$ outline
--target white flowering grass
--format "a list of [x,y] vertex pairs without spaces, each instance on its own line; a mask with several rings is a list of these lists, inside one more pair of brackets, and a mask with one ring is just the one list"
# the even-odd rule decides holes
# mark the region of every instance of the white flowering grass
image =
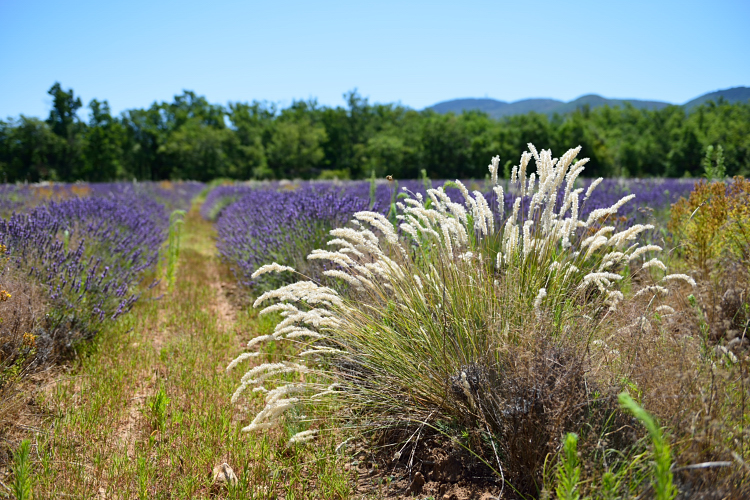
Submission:
[[[398,203],[398,228],[380,214],[366,211],[355,214],[350,226],[333,230],[327,249],[314,250],[307,258],[332,263],[327,275],[342,285],[340,289],[304,279],[261,295],[254,304],[264,314],[275,312],[282,317],[273,333],[251,340],[247,347],[255,351],[269,341],[286,341],[298,346],[294,358],[253,367],[246,373],[232,400],[237,400],[248,387],[269,392],[266,406],[246,430],[268,429],[294,404],[317,404],[333,397],[344,410],[337,415],[343,422],[372,428],[411,422],[455,421],[497,434],[503,432],[498,422],[502,401],[492,400],[493,408],[478,393],[478,385],[502,384],[510,350],[532,345],[540,339],[573,339],[584,347],[622,301],[634,295],[648,299],[651,307],[658,307],[667,282],[690,278],[666,275],[666,267],[657,257],[660,247],[640,244],[638,238],[651,225],[638,225],[619,231],[602,223],[634,196],[626,196],[610,208],[595,210],[583,220],[580,213],[598,180],[584,193],[575,183],[588,159],[576,160],[580,148],[571,149],[558,159],[530,145],[513,170],[507,193],[497,182],[498,159],[494,157],[489,169],[498,200],[492,206],[478,190],[472,193],[460,182],[450,183],[462,193],[462,203],[453,202],[443,187],[428,190],[427,199],[415,194]],[[634,292],[630,277],[637,270],[652,280]],[[262,272],[289,272],[287,267],[270,264]],[[514,197],[511,213],[504,213],[504,196]],[[302,443],[313,436],[312,432],[292,441]],[[292,371],[303,381],[287,382]],[[249,357],[243,354],[230,367]]]

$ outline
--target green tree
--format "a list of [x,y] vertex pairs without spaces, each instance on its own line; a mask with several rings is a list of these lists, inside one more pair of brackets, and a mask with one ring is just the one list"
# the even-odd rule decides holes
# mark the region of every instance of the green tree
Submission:
[[107,100],[101,102],[95,99],[88,104],[91,112],[83,149],[83,159],[81,167],[75,175],[76,179],[98,182],[113,180],[126,177],[123,162],[123,149],[126,139],[126,131],[120,121],[112,117]]
[[365,149],[364,162],[364,169],[375,173],[376,177],[384,177],[387,175],[394,175],[401,178],[403,177],[403,171],[404,157],[406,153],[406,148],[403,138],[393,133],[381,132],[369,138]]
[[0,181],[7,182],[16,182],[20,181],[35,182],[52,179],[53,174],[51,165],[61,154],[66,145],[65,141],[54,133],[45,122],[35,118],[31,118],[21,115],[18,119],[0,122]]
[[464,131],[461,118],[453,114],[442,115],[432,112],[425,112],[423,116],[424,120],[421,137],[421,167],[438,178],[466,177],[465,170],[470,154],[470,139]]
[[166,120],[166,115],[163,111],[163,106],[155,103],[150,108],[129,110],[122,115],[122,123],[126,130],[126,136],[124,150],[125,171],[129,175],[142,180],[158,180],[171,178],[171,166],[160,152],[160,148],[167,140],[170,128]]
[[65,142],[65,147],[57,151],[52,162],[52,177],[65,181],[75,180],[74,176],[81,159],[81,141],[85,126],[79,120],[76,113],[82,106],[80,98],[76,97],[72,89],[65,91],[58,81],[49,89],[48,94],[53,97],[53,107],[48,118],[47,123],[53,132]]
[[219,177],[232,177],[236,175],[235,169],[227,152],[227,146],[231,143],[232,133],[229,129],[210,126],[203,122],[196,116],[183,123],[176,131],[170,134],[164,144],[159,148],[158,152],[164,155],[166,162],[171,165],[171,174],[172,178],[206,181]]
[[245,179],[254,178],[261,179],[273,177],[273,172],[268,166],[265,150],[264,141],[270,139],[270,130],[276,109],[254,101],[252,104],[238,103],[229,104],[228,118],[234,131],[233,140],[228,152],[235,167],[237,178]]
[[277,120],[274,124],[270,140],[266,148],[268,166],[276,177],[303,178],[307,179],[317,177],[321,170],[320,163],[324,157],[324,152],[321,145],[326,139],[326,129],[320,125],[314,125],[309,119],[305,118],[297,121],[285,120]]
[[315,177],[343,173],[354,178],[365,178],[374,169],[379,176],[389,174],[399,178],[417,178],[424,169],[432,178],[485,177],[488,160],[498,154],[504,164],[517,164],[519,152],[530,142],[555,151],[579,144],[589,159],[588,176],[696,176],[702,174],[701,161],[708,145],[722,144],[727,175],[750,174],[750,103],[709,102],[688,112],[673,105],[659,110],[642,110],[630,106],[583,108],[555,117],[532,113],[495,120],[480,112],[441,115],[431,111],[417,111],[395,104],[371,104],[355,90],[344,94],[344,106],[322,107],[315,100],[295,101],[286,110],[264,103],[231,103],[226,107],[209,103],[206,98],[186,89],[170,102],[158,102],[145,109],[131,109],[114,118],[106,101],[91,100],[88,124],[77,119],[82,100],[56,82],[49,91],[54,105],[46,122],[24,116],[0,122],[0,168],[4,180],[106,180],[118,178],[159,179],[180,178],[208,179],[218,176],[237,178]]

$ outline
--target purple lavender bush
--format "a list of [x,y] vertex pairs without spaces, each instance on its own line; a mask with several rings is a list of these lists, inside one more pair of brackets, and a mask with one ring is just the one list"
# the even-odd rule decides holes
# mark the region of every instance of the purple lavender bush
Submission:
[[37,184],[4,184],[0,185],[0,217],[9,217],[13,212],[20,211],[27,211],[41,204],[47,203],[51,201],[57,201],[75,196],[88,196],[91,190],[86,186],[82,184],[62,184],[46,182]]
[[[201,206],[200,212],[203,218],[210,221],[216,221],[222,210],[259,187],[248,184],[232,184],[222,184],[217,186],[210,190]],[[262,186],[268,189],[272,189],[276,187],[276,183],[270,184]]]
[[[312,249],[324,247],[331,229],[344,225],[355,212],[368,209],[370,200],[349,195],[329,186],[308,183],[292,190],[252,189],[221,211],[216,223],[218,238],[217,247],[222,258],[229,262],[237,279],[246,286],[276,286],[280,282],[254,281],[250,277],[257,268],[272,261],[291,266],[314,279],[320,279],[320,273],[305,258]],[[270,278],[279,279],[278,275]]]
[[164,206],[147,196],[121,196],[113,195],[75,198],[39,206],[26,213],[16,213],[8,219],[0,220],[0,244],[7,246],[7,265],[1,272],[24,273],[44,289],[49,300],[49,311],[37,331],[37,362],[42,362],[70,348],[78,340],[91,338],[98,332],[103,322],[114,319],[130,309],[140,294],[134,290],[146,271],[157,264],[160,248],[166,236],[168,215]]
[[177,209],[188,210],[193,198],[205,187],[204,183],[188,181],[164,181],[160,182],[122,182],[100,183],[78,183],[0,184],[0,217],[9,217],[15,212],[27,212],[35,207],[55,201],[61,201],[74,198],[83,198],[93,196],[117,196],[122,197],[145,196],[165,206],[169,211]]
[[164,206],[168,212],[175,210],[189,210],[192,200],[206,187],[203,183],[191,181],[162,181],[160,182],[128,182],[96,183],[86,184],[91,190],[91,196],[114,196],[122,198],[137,197],[144,197],[149,198]]

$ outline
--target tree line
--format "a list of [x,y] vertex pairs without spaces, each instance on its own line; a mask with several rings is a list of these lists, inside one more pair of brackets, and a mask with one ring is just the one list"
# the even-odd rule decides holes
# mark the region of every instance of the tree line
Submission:
[[51,88],[52,109],[47,120],[24,116],[0,120],[0,182],[147,180],[186,179],[205,181],[221,177],[237,179],[322,178],[359,178],[390,175],[400,178],[418,178],[423,169],[433,178],[484,178],[490,158],[499,154],[507,172],[530,142],[559,154],[573,146],[582,145],[582,156],[590,157],[587,176],[699,176],[703,172],[702,161],[710,147],[721,146],[727,175],[750,174],[750,103],[709,102],[688,113],[679,105],[657,110],[640,110],[631,106],[584,108],[563,116],[532,113],[495,120],[481,112],[468,112],[458,115],[415,110],[396,104],[373,104],[353,90],[344,95],[345,106],[321,106],[315,100],[297,101],[285,109],[265,102],[214,104],[188,90],[168,102],[155,103],[146,109],[130,109],[114,117],[107,101],[92,100],[88,105],[88,121],[79,119],[82,101],[56,82]]

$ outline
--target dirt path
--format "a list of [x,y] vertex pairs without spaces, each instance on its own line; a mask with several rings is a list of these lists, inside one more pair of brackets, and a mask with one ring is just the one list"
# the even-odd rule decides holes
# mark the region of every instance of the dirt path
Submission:
[[[244,371],[226,372],[225,367],[240,353],[246,340],[273,327],[267,320],[260,321],[252,310],[237,305],[236,290],[230,271],[217,259],[214,228],[193,209],[186,217],[175,286],[171,291],[162,286],[145,294],[130,313],[119,318],[99,335],[92,349],[76,363],[63,369],[41,390],[34,392],[29,430],[18,436],[32,439],[34,498],[148,499],[153,498],[349,498],[354,494],[351,473],[344,471],[342,459],[334,451],[339,442],[335,437],[321,439],[314,447],[291,449],[285,445],[296,429],[282,428],[256,434],[240,432],[264,405],[263,394],[252,394],[234,407],[229,401]],[[237,487],[213,484],[212,470],[226,462],[238,478]]]
[[[137,430],[143,426],[144,417],[148,410],[147,403],[154,395],[157,379],[166,367],[160,364],[152,373],[143,375],[149,377],[136,391],[126,412],[126,420],[121,424],[117,434],[119,442],[127,448],[127,456],[132,459],[135,455],[135,445],[138,438]],[[167,322],[168,318],[176,313],[170,306],[174,305],[168,298],[170,291],[164,280],[155,290],[156,297],[167,298],[158,304],[163,307],[157,307],[155,325],[149,332],[148,338],[144,339],[144,349],[152,348],[157,357],[164,346],[179,340],[179,336],[184,335],[184,331],[175,330]],[[209,282],[211,293],[205,309],[215,318],[217,330],[223,334],[233,334],[236,320],[236,310],[227,299],[223,291],[226,284],[219,280],[213,280]],[[192,263],[200,265],[208,276],[221,276],[213,240],[206,242],[203,234],[188,232],[190,246],[188,252],[196,251],[202,258]],[[204,225],[195,213],[191,213],[190,221],[194,224]],[[184,276],[185,272],[177,275]]]

